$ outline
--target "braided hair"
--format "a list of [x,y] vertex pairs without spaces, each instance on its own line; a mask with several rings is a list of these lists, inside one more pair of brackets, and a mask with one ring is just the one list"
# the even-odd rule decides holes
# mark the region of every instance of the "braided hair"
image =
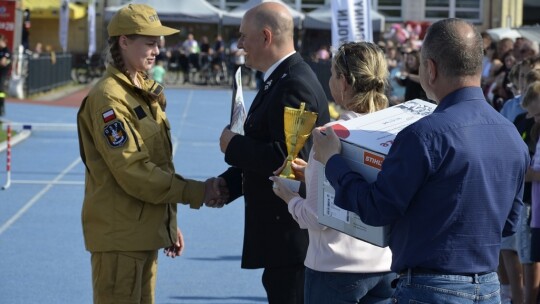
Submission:
[[[113,36],[108,38],[108,49],[106,61],[108,65],[109,64],[113,66],[129,78],[129,74],[122,57],[120,48],[119,43],[120,36]],[[125,36],[129,39],[133,39],[132,35],[128,36]]]

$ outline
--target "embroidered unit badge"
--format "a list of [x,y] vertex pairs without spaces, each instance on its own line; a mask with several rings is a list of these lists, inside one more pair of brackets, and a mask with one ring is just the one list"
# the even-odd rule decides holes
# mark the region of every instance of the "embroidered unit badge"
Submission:
[[106,123],[115,119],[116,119],[116,117],[113,109],[111,109],[105,112],[101,114],[103,118],[105,124]]
[[128,138],[122,122],[120,121],[116,121],[104,127],[104,134],[108,142],[111,147],[116,148],[124,145]]

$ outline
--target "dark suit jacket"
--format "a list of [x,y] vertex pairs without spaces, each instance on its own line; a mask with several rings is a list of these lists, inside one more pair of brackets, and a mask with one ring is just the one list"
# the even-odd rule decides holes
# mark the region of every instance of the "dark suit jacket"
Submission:
[[[245,136],[236,136],[232,138],[225,153],[225,160],[231,167],[222,175],[226,180],[231,196],[231,201],[244,194],[245,201],[245,225],[242,268],[269,268],[296,265],[304,261],[308,243],[308,236],[306,231],[300,228],[289,213],[286,204],[272,192],[272,183],[269,178],[282,164],[287,155],[284,131],[284,106],[299,108],[301,102],[306,102],[306,110],[319,113],[316,124],[318,126],[323,125],[329,121],[329,111],[325,93],[315,74],[299,54],[295,53],[280,64],[267,80],[253,101],[244,126]],[[308,141],[299,156],[307,160],[312,141]]]

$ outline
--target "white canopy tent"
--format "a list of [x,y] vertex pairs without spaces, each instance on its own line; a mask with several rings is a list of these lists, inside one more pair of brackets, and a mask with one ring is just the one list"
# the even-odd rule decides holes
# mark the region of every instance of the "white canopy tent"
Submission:
[[519,37],[524,37],[536,43],[540,43],[540,26],[536,25],[537,26],[524,26],[517,28],[498,28],[488,29],[487,31],[494,40],[498,41],[504,38],[510,38],[515,41]]
[[293,18],[295,26],[299,27],[305,16],[305,14],[301,12],[295,10],[282,1],[280,0],[250,0],[235,8],[223,16],[223,25],[240,25],[242,19],[246,11],[259,4],[263,2],[277,2],[287,6]]
[[498,41],[504,38],[511,38],[514,42],[516,38],[521,37],[521,35],[516,29],[508,28],[493,28],[487,30],[488,34],[496,41]]
[[[320,29],[331,30],[331,26],[332,10],[330,4],[326,4],[312,11],[306,15],[304,20],[303,27],[307,29]],[[372,26],[374,32],[383,32],[384,30],[385,19],[383,15],[374,10],[371,10]]]
[[[217,8],[210,4],[205,0],[189,1],[167,0],[136,0],[129,3],[146,4],[154,8],[158,14],[161,21],[172,22],[208,23],[219,24],[226,12]],[[110,20],[114,14],[123,6],[114,6],[105,8],[105,19]]]
[[540,43],[540,25],[535,25],[533,26],[523,26],[517,29],[523,37],[527,38],[528,39],[537,43]]

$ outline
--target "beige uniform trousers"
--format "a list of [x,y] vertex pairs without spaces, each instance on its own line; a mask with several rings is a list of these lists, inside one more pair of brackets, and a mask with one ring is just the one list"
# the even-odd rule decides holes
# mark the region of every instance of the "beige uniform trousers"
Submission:
[[92,252],[91,257],[94,304],[153,304],[157,273],[157,262],[158,250],[151,251],[136,251]]

